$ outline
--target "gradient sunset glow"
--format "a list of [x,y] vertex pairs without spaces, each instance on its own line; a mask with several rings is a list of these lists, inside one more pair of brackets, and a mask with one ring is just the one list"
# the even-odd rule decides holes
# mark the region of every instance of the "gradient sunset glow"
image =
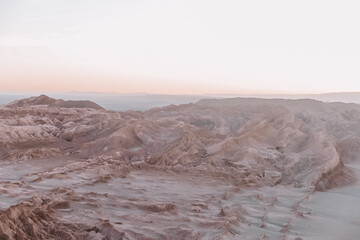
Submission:
[[360,91],[360,34],[358,30],[360,19],[358,12],[360,5],[357,1],[209,1],[202,0],[160,1],[76,0],[0,0],[0,91],[5,92],[64,92],[68,91],[127,92],[142,92],[176,94],[239,93],[307,93]]

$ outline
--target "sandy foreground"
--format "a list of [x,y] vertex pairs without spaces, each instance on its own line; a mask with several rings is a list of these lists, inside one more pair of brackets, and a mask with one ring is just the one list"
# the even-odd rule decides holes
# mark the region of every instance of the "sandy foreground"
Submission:
[[357,151],[360,145],[360,106],[353,104],[332,104],[309,100],[272,100],[252,99],[202,100],[197,103],[153,109],[145,112],[108,112],[92,102],[61,101],[41,96],[19,101],[0,108],[0,154],[0,239],[298,239],[358,239],[360,235],[360,164]]

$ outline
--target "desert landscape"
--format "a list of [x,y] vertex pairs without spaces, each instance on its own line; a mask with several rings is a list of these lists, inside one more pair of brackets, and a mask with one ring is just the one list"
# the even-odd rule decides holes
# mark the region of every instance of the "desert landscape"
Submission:
[[296,100],[248,98],[206,99],[188,104],[174,105],[142,111],[131,111],[121,112],[106,110],[92,101],[65,101],[43,95],[16,101],[0,107],[0,239],[135,239],[295,239],[357,239],[360,234],[360,181],[360,164],[358,150],[360,146],[360,105],[348,103],[328,103],[307,99]]
[[0,240],[360,240],[360,49],[359,15],[360,1],[309,1],[165,0],[150,1],[86,0],[0,0]]

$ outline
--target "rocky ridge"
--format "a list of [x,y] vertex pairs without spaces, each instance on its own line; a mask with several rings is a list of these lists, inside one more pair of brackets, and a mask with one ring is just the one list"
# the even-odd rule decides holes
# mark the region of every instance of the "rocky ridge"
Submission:
[[[325,103],[313,100],[284,100],[244,99],[202,100],[194,104],[174,105],[142,112],[136,111],[121,112],[107,111],[94,103],[57,100],[43,96],[17,101],[0,108],[0,157],[5,164],[29,164],[36,166],[45,160],[54,162],[53,166],[47,162],[36,171],[18,174],[18,181],[2,180],[3,192],[16,199],[22,193],[15,193],[17,188],[35,198],[26,204],[18,200],[19,205],[2,211],[23,211],[25,205],[30,206],[25,215],[31,220],[36,213],[40,218],[31,229],[24,223],[13,222],[16,217],[1,223],[0,232],[4,239],[22,235],[24,240],[36,235],[39,239],[51,236],[56,239],[54,231],[44,227],[43,221],[63,221],[64,215],[59,219],[53,206],[59,197],[73,205],[83,201],[85,186],[113,186],[118,179],[140,179],[138,172],[152,172],[181,178],[218,179],[216,185],[224,183],[241,196],[240,192],[273,187],[299,189],[304,196],[300,202],[314,192],[351,184],[355,180],[353,174],[344,164],[355,161],[360,143],[360,105],[339,103]],[[208,238],[200,228],[169,229],[165,230],[154,229],[150,231],[130,226],[112,227],[121,235],[106,235],[107,239],[149,239],[170,239],[173,235],[177,239],[195,239]],[[225,222],[230,220],[226,232],[213,234],[228,235],[232,227],[246,222],[246,206],[231,205],[239,214],[234,216],[223,206],[214,203],[213,207],[206,205],[192,206],[201,212],[219,208],[219,215]],[[101,227],[105,220],[96,221],[89,212],[88,218],[94,220],[80,221],[77,226],[59,225],[66,230],[68,239],[95,239],[100,236],[88,235],[84,229],[94,229],[95,233],[104,231]],[[131,206],[142,211],[159,212],[170,215],[179,212],[176,202],[162,201],[147,205],[140,201]],[[69,182],[69,186],[62,190],[51,182]],[[224,202],[231,198],[232,194],[224,193]],[[270,198],[262,198],[266,204],[271,204]],[[45,215],[38,208],[47,208]],[[39,199],[48,199],[45,205]],[[18,230],[8,227],[15,224]],[[98,196],[98,201],[105,196]]]

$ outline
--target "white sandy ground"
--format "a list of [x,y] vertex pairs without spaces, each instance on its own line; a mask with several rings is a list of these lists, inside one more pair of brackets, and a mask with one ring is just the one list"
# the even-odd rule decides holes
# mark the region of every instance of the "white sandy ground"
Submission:
[[304,218],[297,218],[292,227],[292,231],[301,233],[302,239],[311,239],[318,240],[335,239],[351,240],[360,238],[360,163],[354,163],[347,166],[356,173],[358,179],[356,183],[352,185],[339,188],[331,189],[325,192],[318,192],[311,196],[309,200],[304,202],[301,206],[300,210],[306,213]]
[[[186,239],[252,239],[356,239],[360,232],[360,206],[360,182],[349,186],[329,190],[308,195],[307,189],[290,187],[278,185],[274,187],[264,187],[257,189],[243,189],[232,186],[221,179],[205,177],[181,176],[170,174],[161,174],[151,171],[133,171],[125,178],[117,178],[104,183],[90,184],[92,175],[88,172],[68,174],[67,179],[45,179],[41,181],[31,183],[32,175],[23,176],[29,173],[43,172],[44,167],[26,165],[26,170],[18,171],[18,167],[2,163],[1,182],[4,188],[4,182],[11,183],[25,182],[17,188],[11,188],[10,194],[2,194],[1,207],[6,208],[13,204],[23,201],[33,195],[51,195],[50,192],[56,190],[56,196],[70,202],[70,206],[58,210],[58,217],[65,222],[85,222],[95,226],[101,222],[109,222],[113,228],[121,232],[125,232],[130,239],[132,232],[154,237],[159,236],[159,232],[166,236],[166,229],[174,231],[175,236],[180,233],[176,229],[188,231]],[[349,166],[360,176],[360,165]],[[59,168],[54,169],[47,172],[58,172]]]

